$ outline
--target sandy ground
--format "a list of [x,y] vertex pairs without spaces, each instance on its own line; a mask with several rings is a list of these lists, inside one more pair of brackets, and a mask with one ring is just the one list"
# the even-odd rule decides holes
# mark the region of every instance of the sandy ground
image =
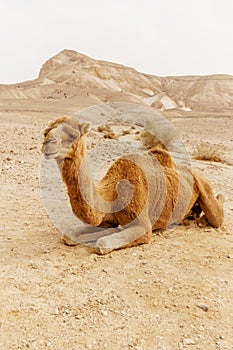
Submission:
[[[155,235],[151,244],[114,252],[106,256],[97,256],[83,246],[67,247],[61,243],[61,234],[52,224],[45,211],[40,191],[39,177],[41,153],[42,132],[48,121],[62,114],[66,106],[34,104],[14,102],[5,107],[3,103],[0,107],[0,124],[1,136],[0,159],[1,213],[0,236],[0,350],[27,349],[79,350],[86,349],[178,350],[183,349],[208,350],[233,350],[233,237],[232,233],[233,215],[233,187],[232,182],[233,168],[230,164],[196,161],[192,164],[211,180],[217,193],[222,192],[226,198],[225,208],[226,218],[223,226],[217,230],[210,227],[200,228],[194,225],[177,227],[175,231],[170,234]],[[191,152],[196,143],[204,139],[224,145],[228,160],[232,157],[233,143],[232,136],[233,118],[199,118],[173,118],[172,121]],[[69,106],[70,114],[73,107]]]

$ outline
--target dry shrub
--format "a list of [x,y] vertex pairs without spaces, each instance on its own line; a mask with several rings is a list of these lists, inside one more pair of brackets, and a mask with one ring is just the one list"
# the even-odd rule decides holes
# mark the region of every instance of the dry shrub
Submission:
[[122,135],[124,136],[125,135],[131,134],[131,131],[129,130],[123,130],[121,134]]
[[117,137],[111,128],[107,123],[106,125],[102,125],[98,126],[98,131],[104,134],[104,138],[114,139],[118,138]]
[[196,147],[193,153],[193,157],[198,160],[208,161],[219,162],[223,162],[225,161],[224,154],[224,146],[222,145],[217,144],[213,144],[206,142],[200,142]]
[[159,147],[164,148],[160,140],[154,135],[148,131],[143,131],[140,136],[141,141],[144,146],[148,148],[154,148]]

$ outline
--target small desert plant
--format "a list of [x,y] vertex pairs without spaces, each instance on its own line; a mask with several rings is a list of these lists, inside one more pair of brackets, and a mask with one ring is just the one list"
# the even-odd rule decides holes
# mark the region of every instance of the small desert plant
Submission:
[[144,146],[148,148],[154,148],[159,147],[164,148],[164,147],[161,141],[154,135],[148,131],[143,131],[140,136],[141,141]]
[[125,135],[131,134],[131,131],[129,130],[123,130],[121,134],[122,135],[124,136]]
[[104,125],[99,125],[97,130],[102,133],[104,134],[104,138],[114,139],[118,138],[117,137],[111,128],[108,124]]
[[206,161],[220,162],[224,162],[225,161],[224,156],[224,146],[222,145],[216,144],[212,144],[208,142],[200,142],[196,147],[193,153],[193,155],[194,159]]

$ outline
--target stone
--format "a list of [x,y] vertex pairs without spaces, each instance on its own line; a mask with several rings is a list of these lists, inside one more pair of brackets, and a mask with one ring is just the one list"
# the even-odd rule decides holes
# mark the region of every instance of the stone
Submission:
[[190,338],[186,338],[183,340],[183,344],[186,345],[195,345],[196,343],[196,341]]
[[205,312],[207,312],[209,308],[208,307],[206,304],[197,304],[197,307],[201,309]]

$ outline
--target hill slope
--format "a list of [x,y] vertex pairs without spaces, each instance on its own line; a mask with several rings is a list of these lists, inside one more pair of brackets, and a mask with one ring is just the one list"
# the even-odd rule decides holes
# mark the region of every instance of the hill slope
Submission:
[[84,55],[71,50],[64,50],[59,53],[44,63],[40,71],[38,78],[34,80],[12,85],[0,85],[0,99],[62,99],[66,98],[75,99],[82,98],[87,95],[93,103],[104,101],[123,101],[135,102],[148,105],[162,110],[177,109],[185,111],[195,110],[196,111],[217,111],[233,109],[233,76],[227,75],[199,76],[161,77],[141,73],[132,68],[117,64],[100,60],[96,60]]

